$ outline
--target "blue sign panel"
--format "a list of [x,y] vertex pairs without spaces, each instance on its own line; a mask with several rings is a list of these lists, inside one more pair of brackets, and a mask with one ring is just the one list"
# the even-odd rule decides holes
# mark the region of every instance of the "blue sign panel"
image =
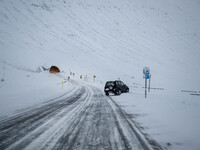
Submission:
[[149,79],[149,73],[146,73],[145,75],[145,79]]
[[143,70],[143,78],[148,79],[150,78],[150,69],[148,67],[144,67]]

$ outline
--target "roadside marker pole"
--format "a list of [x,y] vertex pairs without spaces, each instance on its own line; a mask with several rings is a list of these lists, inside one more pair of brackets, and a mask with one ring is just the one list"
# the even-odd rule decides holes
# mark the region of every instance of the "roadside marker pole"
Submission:
[[4,60],[3,65],[3,75],[1,79],[1,82],[4,82],[5,78],[5,66],[6,62]]
[[63,79],[62,81],[62,91],[63,89]]
[[3,77],[5,81],[5,68],[6,62],[4,60],[4,70]]

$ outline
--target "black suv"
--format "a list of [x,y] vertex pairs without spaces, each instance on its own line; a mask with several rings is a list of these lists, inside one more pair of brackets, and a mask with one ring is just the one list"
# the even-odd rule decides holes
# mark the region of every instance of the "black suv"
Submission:
[[104,89],[105,94],[106,94],[108,97],[109,93],[114,93],[115,95],[119,95],[124,92],[129,92],[129,87],[125,85],[122,81],[109,81],[107,82],[106,83]]

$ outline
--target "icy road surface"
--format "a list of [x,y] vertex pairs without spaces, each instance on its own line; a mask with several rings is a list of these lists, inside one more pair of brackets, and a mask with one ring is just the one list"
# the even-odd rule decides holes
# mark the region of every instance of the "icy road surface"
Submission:
[[76,86],[76,88],[63,96],[56,99],[50,100],[34,108],[31,108],[22,113],[18,114],[15,116],[6,118],[0,122],[0,149],[17,150],[25,149],[29,150],[36,149],[45,149],[60,150],[64,149],[69,150],[132,150],[130,149],[139,150],[161,149],[160,146],[147,140],[143,134],[141,134],[140,130],[136,128],[134,124],[128,116],[114,101],[111,97],[106,97],[98,88],[79,84],[73,81]]

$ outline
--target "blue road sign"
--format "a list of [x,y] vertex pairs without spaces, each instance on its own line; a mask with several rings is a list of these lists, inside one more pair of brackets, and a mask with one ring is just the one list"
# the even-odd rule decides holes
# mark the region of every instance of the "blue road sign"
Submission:
[[149,79],[150,75],[149,77],[149,73],[146,73],[145,75],[145,79]]
[[148,67],[144,67],[143,70],[143,78],[148,79],[150,78],[150,68]]

